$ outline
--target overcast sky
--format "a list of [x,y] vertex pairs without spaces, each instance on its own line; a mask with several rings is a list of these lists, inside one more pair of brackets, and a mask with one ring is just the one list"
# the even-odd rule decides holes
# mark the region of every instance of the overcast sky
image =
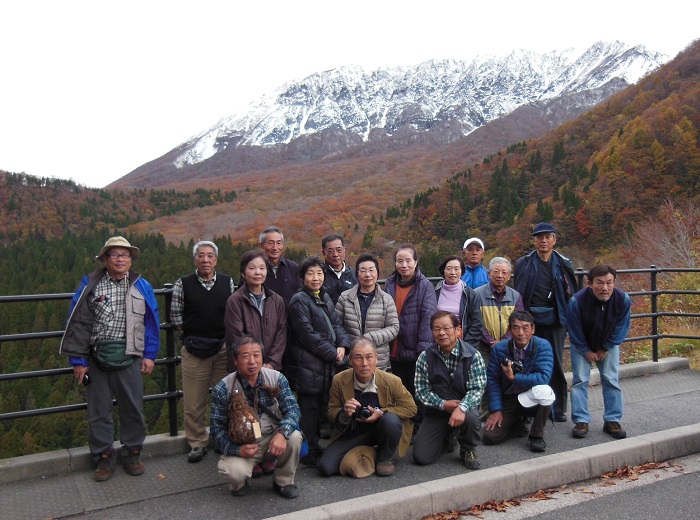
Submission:
[[101,187],[166,152],[230,114],[240,112],[264,93],[286,82],[343,65],[381,66],[415,64],[433,58],[468,59],[478,54],[497,54],[518,48],[542,51],[585,46],[599,40],[640,44],[673,57],[699,35],[700,8],[693,2],[607,1],[567,2],[550,0],[483,2],[464,0],[422,2],[385,0],[343,2],[307,0],[288,1],[128,0],[119,2],[4,0],[0,6],[0,169],[49,177],[70,178],[87,186]]

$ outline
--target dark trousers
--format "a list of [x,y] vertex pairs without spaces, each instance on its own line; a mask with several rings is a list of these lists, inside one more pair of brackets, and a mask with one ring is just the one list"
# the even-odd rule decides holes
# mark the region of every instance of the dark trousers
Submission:
[[355,435],[351,432],[347,432],[329,444],[316,464],[322,476],[328,476],[339,473],[340,464],[345,455],[352,449],[358,446],[377,446],[377,462],[385,461],[393,458],[402,435],[402,421],[400,417],[392,413],[385,413],[371,428],[360,434]]
[[521,406],[516,394],[512,395],[504,395],[502,401],[502,409],[501,411],[503,416],[502,425],[491,430],[483,429],[483,443],[490,445],[501,443],[516,432],[520,425],[523,416],[533,417],[533,419],[529,434],[534,437],[543,438],[544,427],[548,419],[552,405],[544,406],[537,406],[530,408],[525,408]]
[[299,406],[301,415],[300,422],[300,427],[308,443],[310,454],[320,455],[321,449],[319,445],[318,430],[321,418],[326,416],[327,412],[327,402],[326,397],[322,394],[300,394],[296,397]]
[[119,437],[122,445],[130,447],[141,447],[146,437],[146,429],[143,413],[143,383],[141,371],[141,358],[136,358],[130,366],[122,369],[111,371],[103,371],[90,355],[89,360],[89,375],[92,382],[86,388],[87,397],[88,443],[91,454],[95,456],[112,448],[115,436],[113,418],[113,399],[116,398],[120,432]]
[[555,395],[555,402],[552,404],[554,415],[565,415],[567,410],[568,392],[567,382],[563,368],[563,358],[564,346],[566,335],[566,327],[558,324],[548,326],[536,325],[535,331],[535,335],[548,341],[552,346],[554,354],[554,359],[552,375],[549,384]]
[[[451,414],[431,409],[429,413],[424,414],[421,427],[414,440],[413,455],[414,462],[419,465],[426,465],[434,463],[440,456],[444,450],[447,439],[452,430],[448,423]],[[478,410],[468,410],[464,422],[458,429],[457,439],[461,449],[469,450],[474,449],[481,439],[481,422]]]
[[413,397],[417,407],[417,413],[412,419],[415,426],[414,429],[414,435],[417,434],[417,430],[421,423],[423,418],[423,404],[418,401],[415,397],[415,377],[416,361],[410,361],[391,359],[390,361],[392,373],[401,379],[402,383]]

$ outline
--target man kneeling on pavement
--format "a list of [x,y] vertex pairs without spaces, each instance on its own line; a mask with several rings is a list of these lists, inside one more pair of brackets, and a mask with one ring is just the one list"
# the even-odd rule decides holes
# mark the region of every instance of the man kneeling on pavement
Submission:
[[413,457],[416,464],[425,465],[434,463],[445,449],[450,453],[453,449],[454,434],[460,447],[460,458],[468,469],[478,469],[480,464],[474,448],[480,441],[481,425],[479,411],[480,404],[486,383],[486,370],[481,353],[462,339],[462,328],[459,320],[452,312],[438,311],[432,315],[430,324],[435,344],[420,354],[416,363],[415,378],[416,397],[425,406],[423,421],[414,441]]
[[[359,337],[352,342],[349,357],[351,368],[337,374],[333,378],[328,407],[328,417],[334,427],[330,444],[324,451],[317,464],[320,473],[325,476],[341,473],[360,478],[376,472],[377,476],[391,476],[395,471],[394,458],[398,448],[398,456],[404,456],[409,446],[413,428],[412,418],[417,410],[414,399],[398,377],[390,373],[377,369],[377,355],[375,342],[367,338]],[[373,446],[377,446],[376,457],[374,451]],[[374,458],[379,462],[374,465]]]
[[[232,496],[244,496],[251,490],[248,481],[255,465],[268,460],[277,460],[277,466],[273,473],[273,489],[285,498],[296,498],[299,493],[294,481],[303,439],[299,427],[300,409],[284,375],[273,369],[263,368],[263,356],[260,340],[246,335],[233,345],[233,355],[238,370],[220,381],[212,390],[211,421],[211,433],[221,454],[218,466],[219,473],[227,480]],[[249,408],[257,414],[259,426],[255,442],[243,444],[232,443],[229,433],[229,406],[233,392],[241,392]]]
[[509,316],[509,329],[513,338],[498,342],[494,346],[489,360],[487,389],[489,393],[489,404],[490,414],[486,421],[483,442],[490,445],[501,443],[512,435],[524,436],[527,429],[523,417],[533,417],[528,438],[528,446],[532,452],[543,452],[547,448],[543,438],[544,428],[551,411],[551,405],[554,401],[554,393],[548,385],[553,367],[553,351],[549,342],[534,335],[535,327],[533,315],[525,311],[516,311]]

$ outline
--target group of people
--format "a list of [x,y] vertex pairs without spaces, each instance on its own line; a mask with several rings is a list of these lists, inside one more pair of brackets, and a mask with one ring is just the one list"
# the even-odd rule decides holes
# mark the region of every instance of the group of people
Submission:
[[[618,382],[619,346],[629,330],[630,298],[615,286],[616,272],[610,265],[598,264],[588,272],[587,287],[578,292],[571,262],[554,250],[556,231],[550,223],[538,223],[532,231],[535,250],[517,260],[514,271],[508,258],[494,257],[484,268],[485,245],[476,236],[465,241],[461,255],[448,256],[438,268],[442,279],[435,286],[419,269],[416,247],[404,243],[393,251],[394,270],[381,288],[379,284],[379,260],[371,254],[361,254],[353,267],[346,265],[346,247],[342,235],[332,234],[322,238],[322,257],[310,256],[298,264],[284,257],[284,235],[277,226],[268,227],[259,236],[259,248],[241,255],[239,282],[216,270],[218,247],[211,241],[201,241],[193,247],[195,271],[177,280],[172,294],[171,321],[182,337],[181,356],[185,434],[190,447],[186,460],[197,464],[207,453],[211,437],[220,456],[218,468],[234,496],[247,495],[249,478],[272,473],[274,490],[287,499],[299,496],[294,479],[298,463],[317,467],[321,475],[388,476],[395,473],[395,459],[404,456],[413,443],[413,461],[424,466],[459,447],[459,458],[468,469],[479,469],[478,444],[497,444],[512,436],[525,437],[531,451],[545,451],[544,430],[548,419],[566,421],[568,391],[563,366],[564,341],[569,330],[573,379],[571,401],[572,436],[586,437],[590,420],[587,399],[589,372],[594,362],[600,370],[605,405],[604,432],[623,439],[621,391]],[[109,480],[116,468],[111,400],[116,396],[120,421],[121,461],[130,476],[144,473],[141,451],[146,432],[142,411],[143,391],[142,375],[152,372],[158,349],[158,310],[151,286],[130,267],[140,251],[121,236],[108,239],[98,256],[105,266],[84,278],[74,297],[60,352],[68,356],[76,378],[87,387],[90,450],[96,462],[95,481]],[[254,442],[238,444],[230,436],[230,405],[239,393],[258,419]],[[330,439],[324,450],[320,438]],[[507,285],[514,273],[513,288]]]

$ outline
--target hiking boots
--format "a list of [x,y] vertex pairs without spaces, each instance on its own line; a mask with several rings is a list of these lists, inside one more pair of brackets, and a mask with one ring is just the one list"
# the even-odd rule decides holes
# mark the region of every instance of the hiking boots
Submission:
[[145,470],[145,466],[142,464],[140,456],[141,451],[141,447],[122,447],[122,464],[124,468],[129,475],[136,476],[142,475]]
[[381,477],[394,475],[395,471],[395,465],[393,459],[389,459],[384,461],[381,461],[376,465],[375,470],[376,475]]
[[622,439],[626,438],[626,431],[624,430],[619,422],[605,422],[603,430],[614,438],[617,439]]
[[94,476],[94,480],[98,482],[106,481],[111,478],[116,468],[116,460],[113,448],[100,454]]
[[588,423],[580,422],[575,424],[575,426],[572,430],[572,437],[577,438],[582,438],[586,437],[589,431]]
[[475,452],[475,450],[471,449],[460,449],[460,457],[464,463],[465,467],[471,470],[477,470],[480,466],[480,462]]
[[530,435],[528,438],[528,443],[530,451],[535,452],[544,452],[546,449],[546,444],[542,437],[535,437]]
[[201,461],[207,452],[207,447],[196,447],[191,449],[189,453],[187,459],[189,463],[196,463]]

